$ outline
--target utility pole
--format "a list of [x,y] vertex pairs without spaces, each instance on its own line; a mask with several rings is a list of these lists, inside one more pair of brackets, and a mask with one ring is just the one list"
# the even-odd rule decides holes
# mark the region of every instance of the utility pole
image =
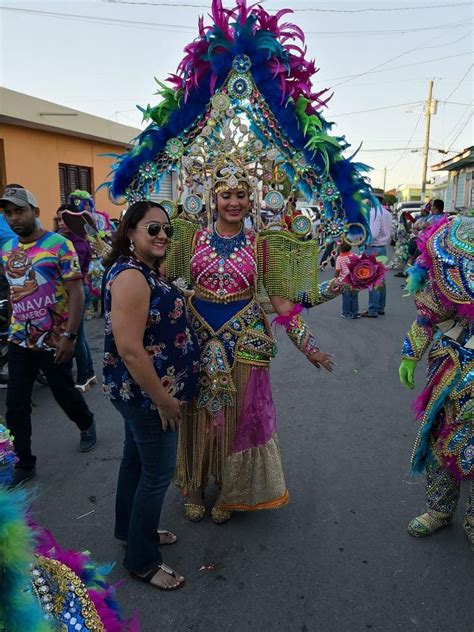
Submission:
[[423,153],[423,163],[421,187],[421,202],[423,205],[426,192],[426,181],[429,149],[430,133],[431,115],[436,114],[436,101],[432,99],[433,87],[434,80],[430,80],[428,88],[428,96],[425,107],[426,124],[425,135],[425,139]]
[[385,165],[384,170],[383,186],[383,190],[385,193],[386,187],[386,180],[387,172],[387,168]]

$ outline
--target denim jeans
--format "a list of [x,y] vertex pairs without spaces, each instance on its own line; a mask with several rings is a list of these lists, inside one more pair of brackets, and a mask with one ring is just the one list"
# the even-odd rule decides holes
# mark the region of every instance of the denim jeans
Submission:
[[[368,305],[368,313],[377,315],[381,311],[385,311],[386,299],[386,285],[384,280],[382,284],[379,288],[373,290],[369,290]],[[364,250],[368,254],[374,253],[378,256],[386,256],[387,254],[386,246],[369,246]]]
[[75,387],[72,372],[72,360],[63,364],[54,364],[54,351],[25,349],[17,344],[9,343],[8,348],[8,386],[6,402],[6,417],[7,425],[14,437],[14,445],[18,460],[17,467],[29,468],[35,466],[36,458],[31,451],[31,398],[34,383],[39,370],[43,371],[54,398],[68,417],[73,421],[81,431],[89,429],[94,420],[92,413],[89,409],[82,395]]
[[342,295],[342,315],[351,318],[356,318],[359,312],[358,299],[358,292],[345,289]]
[[77,383],[83,384],[94,375],[94,369],[90,350],[86,336],[84,326],[84,320],[82,317],[77,334],[77,339],[76,343],[75,356],[77,368]]
[[124,447],[117,485],[116,504],[115,537],[127,541],[124,565],[128,570],[138,573],[147,573],[162,563],[157,531],[164,499],[175,470],[178,436],[178,432],[168,431],[164,432],[158,412],[128,404],[123,401],[113,400],[112,403],[124,419],[125,429]]

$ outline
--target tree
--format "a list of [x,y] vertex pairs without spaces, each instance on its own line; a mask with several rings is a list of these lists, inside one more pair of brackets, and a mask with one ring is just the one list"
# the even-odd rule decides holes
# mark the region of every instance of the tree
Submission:
[[383,197],[383,202],[389,206],[392,206],[396,204],[397,202],[398,201],[396,196],[390,193],[385,193]]

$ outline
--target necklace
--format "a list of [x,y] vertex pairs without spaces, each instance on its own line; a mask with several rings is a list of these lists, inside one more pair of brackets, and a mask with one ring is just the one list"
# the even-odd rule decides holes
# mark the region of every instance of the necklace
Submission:
[[234,252],[245,246],[247,240],[245,235],[243,226],[241,226],[240,231],[235,235],[228,237],[223,236],[218,233],[215,223],[211,234],[209,243],[213,251],[220,257],[227,258]]

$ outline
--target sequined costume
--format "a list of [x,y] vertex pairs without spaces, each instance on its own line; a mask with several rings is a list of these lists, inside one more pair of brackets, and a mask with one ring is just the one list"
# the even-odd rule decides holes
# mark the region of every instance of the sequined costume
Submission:
[[[301,316],[302,306],[309,307],[339,295],[343,288],[339,281],[317,285],[318,245],[311,237],[313,227],[310,218],[294,211],[297,197],[316,198],[325,232],[335,240],[342,237],[355,246],[363,243],[368,233],[367,209],[376,202],[365,175],[366,167],[345,158],[346,139],[331,135],[331,125],[321,116],[325,90],[315,94],[311,81],[316,66],[305,58],[304,35],[299,27],[280,20],[285,11],[272,16],[261,7],[241,0],[232,8],[225,8],[220,0],[211,0],[211,26],[199,21],[199,37],[186,47],[185,56],[171,80],[173,89],[160,84],[161,103],[142,109],[148,124],[129,153],[118,156],[108,186],[111,199],[160,199],[160,180],[172,171],[177,177],[177,200],[160,200],[171,216],[175,232],[166,255],[166,273],[170,279],[181,278],[196,291],[189,305],[191,322],[201,343],[200,392],[186,411],[181,428],[176,482],[185,492],[203,487],[212,474],[221,485],[218,505],[227,511],[272,508],[284,504],[288,497],[281,466],[268,366],[276,351],[273,335],[264,312],[271,296],[292,302],[293,310],[278,317],[296,347],[309,357],[318,350],[316,340]],[[220,236],[215,229],[217,194],[241,188],[247,192],[250,208],[245,221],[251,228],[228,238]],[[299,40],[303,46],[287,43],[290,39]]]
[[[221,238],[215,229],[204,228],[196,231],[187,270],[181,270],[183,277],[190,275],[196,294],[189,300],[190,322],[198,336],[201,349],[201,370],[199,395],[187,408],[181,425],[176,482],[185,492],[205,487],[210,476],[214,477],[221,486],[219,507],[229,510],[251,510],[278,507],[287,502],[288,496],[282,470],[276,430],[276,418],[270,384],[269,365],[276,352],[275,341],[268,321],[256,295],[258,274],[265,276],[258,263],[256,237],[254,233],[242,231],[232,238]],[[339,294],[338,285],[332,292],[328,283],[323,283],[321,295],[323,301]],[[315,348],[315,340],[295,341],[302,350],[309,344],[308,354]],[[297,327],[298,335],[303,336],[301,328]],[[267,261],[263,254],[259,260]]]
[[401,359],[418,362],[434,341],[428,357],[428,379],[423,391],[412,406],[421,425],[414,447],[411,462],[413,472],[427,471],[427,501],[429,513],[446,522],[450,521],[456,508],[461,480],[471,480],[465,528],[473,543],[474,521],[474,397],[474,218],[458,217],[451,221],[446,218],[424,231],[418,242],[421,254],[415,265],[409,272],[408,288],[415,293],[417,317],[405,339]]
[[51,533],[33,523],[30,514],[31,496],[23,488],[8,489],[12,480],[15,458],[12,440],[8,430],[0,423],[0,631],[8,632],[139,632],[138,621],[125,622],[120,616],[114,594],[116,590],[106,583],[105,575],[111,570],[111,566],[99,567],[93,563],[88,553],[80,553],[61,549]]

